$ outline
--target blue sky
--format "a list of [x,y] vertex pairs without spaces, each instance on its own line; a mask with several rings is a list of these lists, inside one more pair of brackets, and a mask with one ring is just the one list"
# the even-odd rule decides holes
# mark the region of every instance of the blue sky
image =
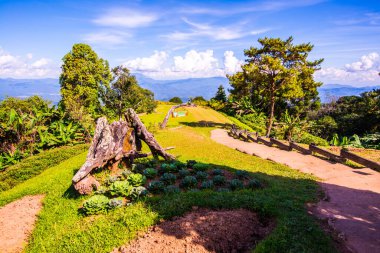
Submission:
[[380,84],[380,77],[376,76],[380,69],[380,0],[314,0],[202,1],[19,1],[15,0],[9,1],[0,0],[0,78],[10,77],[17,78],[39,78],[59,76],[61,59],[70,49],[74,43],[88,43],[103,58],[107,59],[111,66],[123,64],[135,72],[139,72],[156,79],[173,79],[193,77],[223,76],[227,73],[238,71],[240,65],[244,60],[243,50],[252,46],[257,46],[257,39],[264,36],[286,38],[294,35],[295,43],[310,42],[315,45],[311,58],[325,58],[322,69],[315,75],[316,79],[328,83],[350,84],[360,86]]

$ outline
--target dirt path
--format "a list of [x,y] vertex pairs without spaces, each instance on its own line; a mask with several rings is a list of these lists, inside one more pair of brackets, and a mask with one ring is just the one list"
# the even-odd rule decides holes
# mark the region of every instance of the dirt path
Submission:
[[310,209],[313,214],[319,217],[328,219],[330,225],[346,240],[346,246],[355,252],[371,253],[380,252],[380,173],[367,168],[361,169],[354,169],[342,164],[329,162],[310,155],[304,155],[297,152],[284,151],[279,149],[255,143],[249,143],[234,139],[228,135],[226,131],[221,129],[216,129],[211,132],[211,137],[214,141],[243,152],[286,165],[305,173],[311,173],[323,180],[319,182],[327,195],[327,199],[319,202],[318,204]]
[[0,253],[8,253],[21,252],[26,244],[29,236],[34,227],[38,212],[42,209],[42,203],[43,195],[38,195],[34,196],[27,196],[6,205],[0,209]]
[[150,228],[149,232],[133,241],[128,245],[116,249],[111,253],[139,253],[146,252],[153,253],[176,252],[202,253],[217,252],[242,252],[240,253],[250,252],[255,245],[272,231],[275,225],[274,221],[266,221],[262,223],[257,214],[244,209],[230,210],[220,210],[216,211],[205,209],[198,209],[198,210],[190,212],[181,217],[176,217],[172,220],[166,221]]

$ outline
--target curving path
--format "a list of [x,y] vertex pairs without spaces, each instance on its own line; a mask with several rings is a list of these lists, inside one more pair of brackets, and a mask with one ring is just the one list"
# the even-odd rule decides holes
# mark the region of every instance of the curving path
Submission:
[[36,195],[34,196],[27,196],[15,201],[8,204],[0,208],[0,252],[5,253],[9,253],[22,252],[25,245],[27,244],[28,238],[34,227],[38,214],[42,207],[42,200],[45,195]]
[[305,173],[310,173],[322,179],[319,183],[325,191],[327,197],[312,208],[311,212],[318,217],[328,219],[329,223],[346,241],[347,247],[354,252],[367,253],[373,253],[380,252],[380,173],[367,168],[361,169],[356,169],[337,163],[333,163],[310,155],[306,155],[296,152],[290,152],[267,146],[261,144],[244,142],[233,138],[228,135],[226,130],[220,129],[216,129],[211,132],[211,137],[214,141],[245,153],[273,161],[277,163],[281,163]]

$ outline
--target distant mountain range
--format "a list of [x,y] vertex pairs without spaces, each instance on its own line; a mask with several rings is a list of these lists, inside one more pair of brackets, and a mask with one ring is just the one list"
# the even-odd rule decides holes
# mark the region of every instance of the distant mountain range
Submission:
[[[165,101],[175,96],[179,97],[184,101],[188,100],[189,97],[202,96],[207,99],[209,99],[214,96],[219,85],[223,85],[225,87],[226,91],[231,88],[227,78],[221,77],[199,78],[194,78],[175,80],[158,80],[152,79],[140,74],[135,74],[138,81],[141,86],[154,92],[156,99]],[[0,100],[4,99],[7,96],[11,96],[23,98],[35,95],[39,95],[46,99],[56,103],[60,100],[60,88],[58,79],[13,79],[7,78],[5,79],[0,79]],[[326,102],[332,97],[337,97],[354,95],[358,95],[364,92],[376,89],[380,89],[380,86],[356,87],[348,85],[334,84],[326,84],[318,89],[322,102]]]

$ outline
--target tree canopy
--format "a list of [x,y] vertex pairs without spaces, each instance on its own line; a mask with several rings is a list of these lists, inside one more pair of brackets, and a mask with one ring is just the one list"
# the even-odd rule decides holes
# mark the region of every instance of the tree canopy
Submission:
[[226,102],[227,100],[227,98],[224,87],[221,84],[218,88],[218,89],[214,98],[212,99],[222,102]]
[[242,71],[228,77],[233,88],[231,91],[232,96],[237,99],[248,97],[252,105],[259,111],[266,111],[268,114],[268,119],[266,135],[270,135],[275,115],[276,103],[281,109],[280,116],[287,109],[294,112],[298,115],[313,106],[317,106],[319,102],[317,88],[322,84],[314,81],[313,76],[314,72],[319,69],[323,59],[309,61],[308,57],[314,46],[309,43],[305,43],[297,45],[293,45],[293,38],[289,37],[286,41],[279,38],[263,38],[258,40],[260,47],[252,47],[244,51],[245,56],[247,57],[246,62],[242,67]]
[[177,97],[174,97],[170,99],[169,102],[177,104],[182,104],[183,102],[181,98]]
[[102,96],[101,97],[107,109],[115,115],[120,118],[128,108],[133,108],[137,113],[145,112],[149,113],[153,111],[156,106],[154,98],[154,94],[150,91],[146,89],[141,88],[138,84],[135,76],[131,75],[128,69],[121,66],[118,66],[112,69],[112,73],[113,79],[110,86],[103,86],[102,91]]
[[112,78],[108,62],[99,57],[92,49],[89,45],[83,44],[74,44],[70,52],[66,54],[63,58],[62,72],[60,76],[60,80],[62,100],[61,102],[72,118],[82,123],[85,127],[91,125],[94,118],[96,118],[101,113],[101,104],[99,98],[99,91],[102,86],[108,86]]

